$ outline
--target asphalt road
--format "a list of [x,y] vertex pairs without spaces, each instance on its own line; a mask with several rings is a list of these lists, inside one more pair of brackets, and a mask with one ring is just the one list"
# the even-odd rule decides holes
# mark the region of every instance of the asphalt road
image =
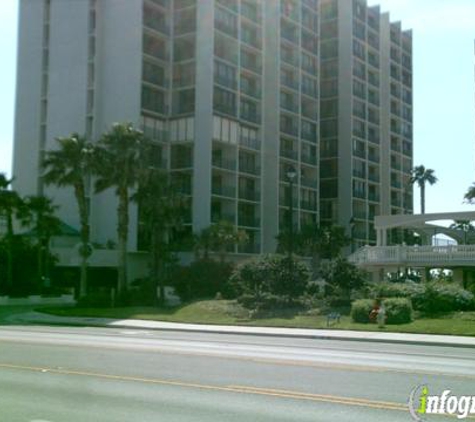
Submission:
[[[250,421],[411,421],[407,405],[409,393],[416,385],[427,384],[434,393],[448,388],[455,394],[475,394],[475,349],[324,340],[312,340],[251,336],[95,328],[43,327],[10,326],[0,328],[0,421],[11,422],[168,421]],[[430,416],[427,420],[455,420],[451,418]]]

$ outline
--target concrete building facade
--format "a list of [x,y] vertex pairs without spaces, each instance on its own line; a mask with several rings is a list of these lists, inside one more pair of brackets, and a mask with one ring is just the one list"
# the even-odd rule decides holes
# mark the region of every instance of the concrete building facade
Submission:
[[[293,201],[292,223],[297,226],[311,222],[335,222],[351,229],[359,245],[375,241],[372,219],[376,214],[412,212],[412,193],[405,189],[412,163],[412,44],[410,32],[404,31],[377,8],[368,8],[364,0],[119,0],[21,0],[20,5],[18,72],[14,158],[15,188],[22,194],[47,194],[61,206],[60,217],[70,226],[79,227],[76,206],[71,191],[42,186],[41,162],[44,152],[55,147],[54,138],[79,131],[94,141],[115,122],[129,121],[141,127],[154,142],[154,164],[168,170],[190,202],[186,231],[190,234],[221,220],[228,220],[247,233],[251,242],[235,250],[239,253],[275,252],[277,233],[290,222],[289,203]],[[112,191],[91,196],[91,227],[93,240],[103,243],[116,238],[116,200]],[[141,248],[141,226],[137,207],[131,203],[129,247],[133,251]],[[296,173],[291,193],[287,176],[290,170]]]

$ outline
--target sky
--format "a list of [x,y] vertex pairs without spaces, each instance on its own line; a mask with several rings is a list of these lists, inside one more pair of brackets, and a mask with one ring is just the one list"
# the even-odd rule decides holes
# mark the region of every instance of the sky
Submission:
[[[426,212],[475,211],[475,205],[463,204],[463,196],[467,189],[475,180],[475,61],[474,49],[475,29],[475,0],[368,0],[369,5],[381,5],[382,12],[389,12],[392,21],[401,21],[403,29],[412,29],[414,46],[413,58],[414,62],[414,165],[423,165],[434,170],[439,181],[426,189]],[[17,18],[18,0],[0,0],[0,49],[3,59],[0,68],[0,171],[11,175],[11,163],[13,131],[17,36]],[[414,193],[415,212],[419,212],[419,190],[416,186]]]

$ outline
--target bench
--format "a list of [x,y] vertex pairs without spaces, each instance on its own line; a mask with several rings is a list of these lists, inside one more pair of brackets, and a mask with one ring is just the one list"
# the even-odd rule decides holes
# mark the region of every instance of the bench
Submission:
[[330,326],[332,322],[337,323],[341,322],[340,321],[341,316],[340,313],[334,312],[332,312],[327,315],[327,327],[331,327]]

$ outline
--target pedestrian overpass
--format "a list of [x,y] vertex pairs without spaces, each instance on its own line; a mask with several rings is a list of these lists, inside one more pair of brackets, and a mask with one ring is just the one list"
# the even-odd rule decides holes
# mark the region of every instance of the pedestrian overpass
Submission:
[[[374,281],[383,280],[388,273],[399,273],[411,269],[420,269],[424,277],[428,270],[436,268],[452,269],[455,280],[466,282],[475,272],[475,232],[469,232],[429,223],[436,221],[444,220],[461,221],[475,221],[475,212],[458,212],[454,213],[442,213],[411,215],[401,215],[379,216],[375,217],[375,228],[377,235],[377,246],[364,246],[349,256],[349,261],[370,273]],[[423,245],[387,245],[388,231],[395,228],[409,229],[417,233],[422,241]],[[432,237],[436,234],[443,234],[455,240],[459,244],[449,244],[444,246],[432,245]]]

